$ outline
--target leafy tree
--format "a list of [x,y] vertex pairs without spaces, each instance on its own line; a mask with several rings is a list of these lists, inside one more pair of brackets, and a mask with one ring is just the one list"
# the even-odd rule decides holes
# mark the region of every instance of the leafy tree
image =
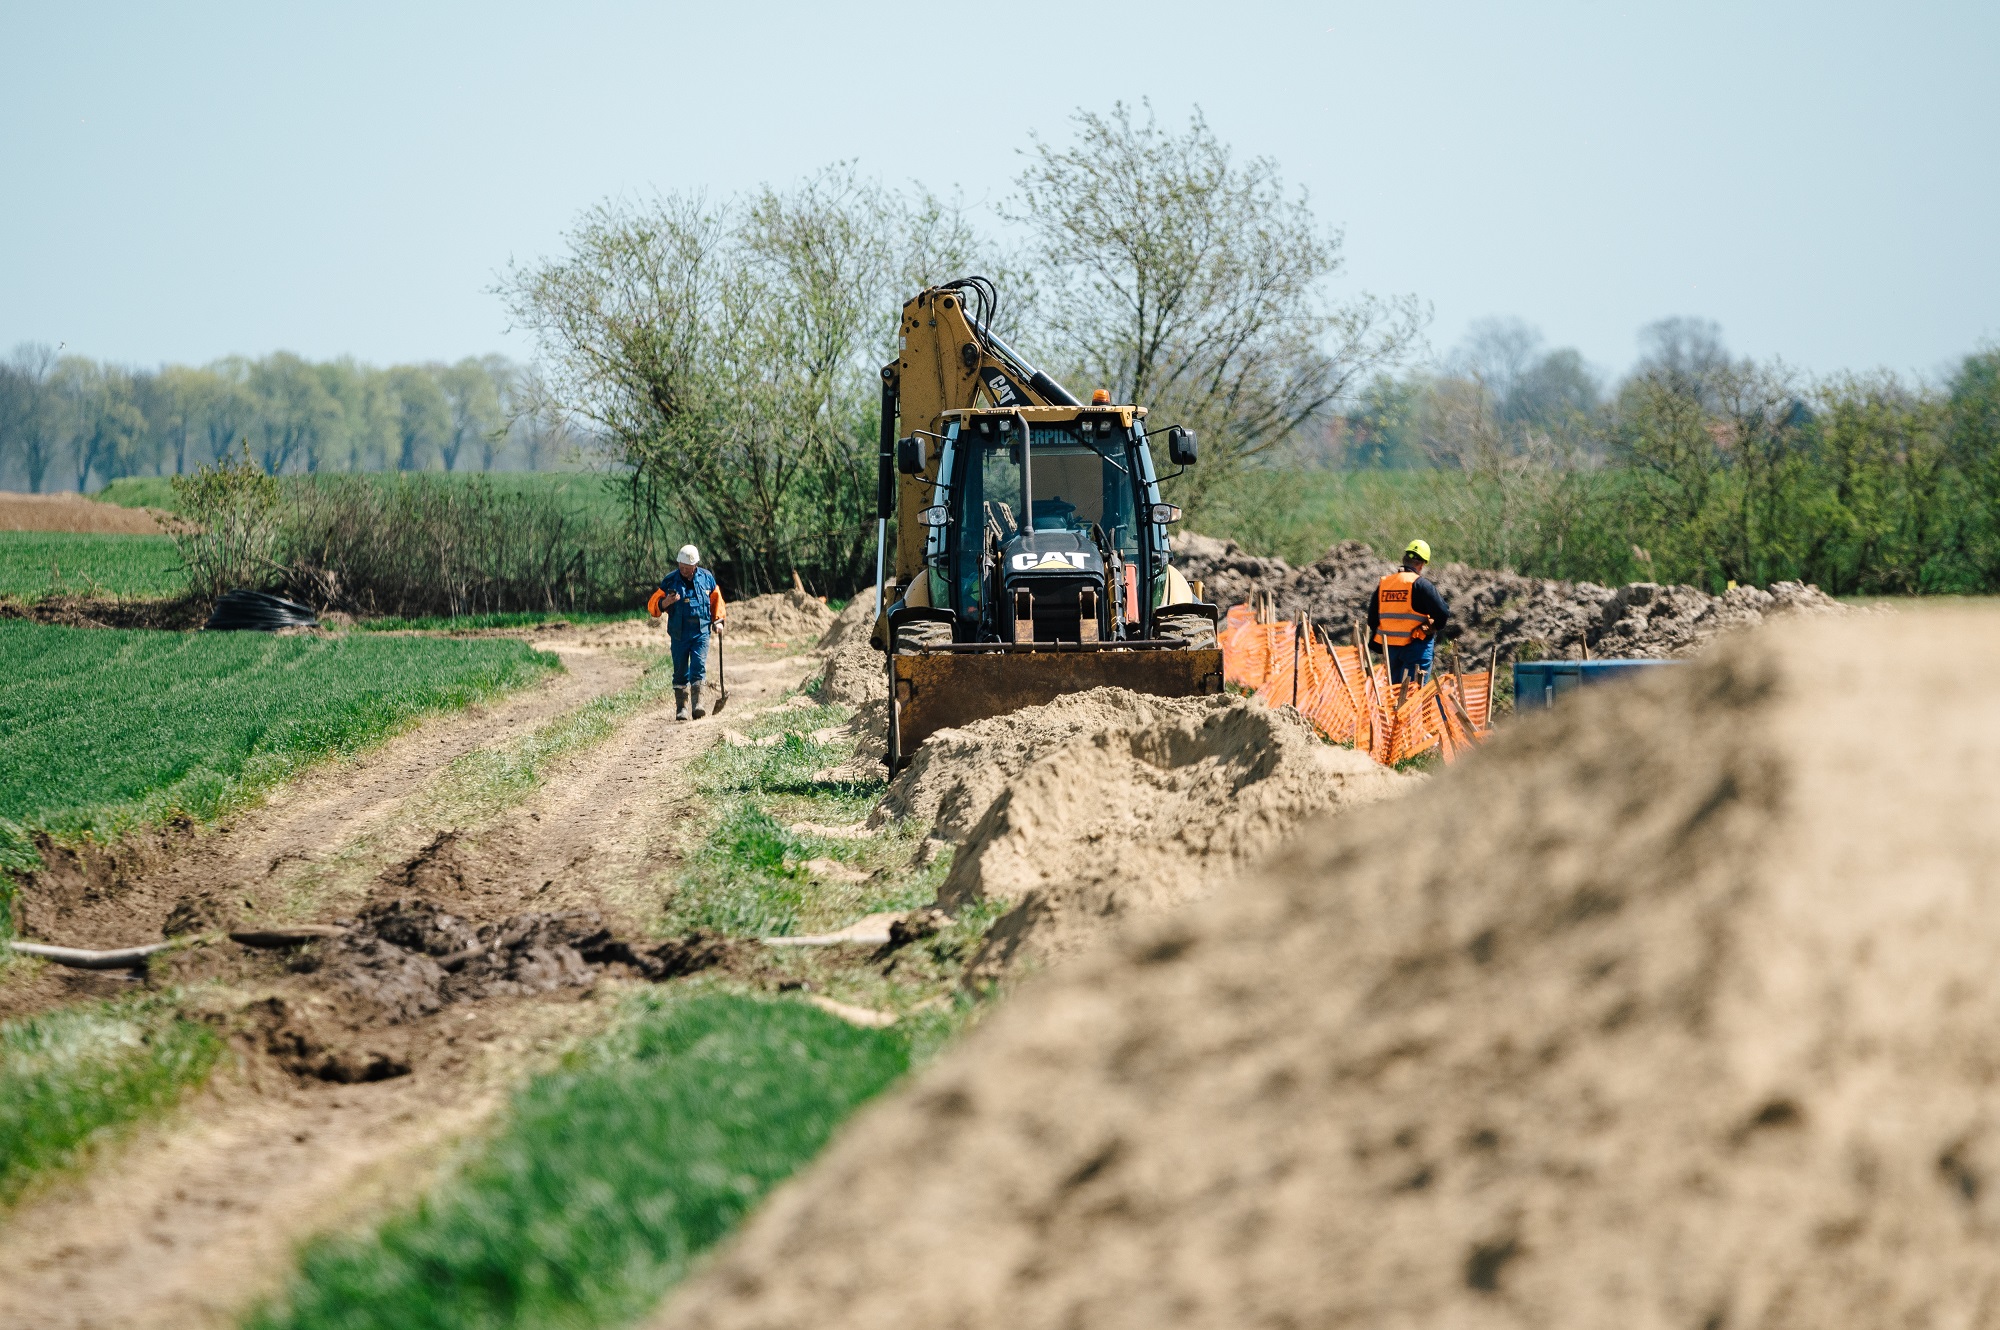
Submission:
[[295,355],[281,352],[249,365],[246,385],[256,405],[247,433],[256,458],[268,474],[277,475],[296,465],[307,471],[317,471],[330,437],[342,420],[339,404],[311,365]]
[[503,427],[499,387],[486,365],[476,358],[469,357],[454,365],[436,369],[434,375],[447,407],[449,423],[437,448],[446,471],[456,470],[458,458],[467,446],[474,446]]
[[1419,421],[1424,402],[1433,388],[1428,380],[1420,376],[1402,378],[1379,372],[1356,394],[1355,401],[1341,423],[1346,465],[1364,469],[1407,469],[1429,465],[1423,446]]
[[76,491],[86,491],[94,474],[107,481],[128,472],[137,443],[144,435],[145,422],[135,403],[131,376],[123,371],[78,357],[67,357],[57,363],[54,379],[56,390],[63,403],[76,463]]
[[935,280],[958,255],[950,211],[925,198],[912,204],[835,167],[791,192],[765,190],[740,202],[671,195],[647,206],[607,204],[590,211],[570,237],[567,255],[512,272],[503,290],[517,324],[533,332],[541,352],[546,402],[570,424],[603,437],[618,462],[632,523],[635,573],[657,566],[661,550],[693,537],[750,590],[785,585],[796,570],[841,589],[860,583],[868,551],[876,371],[892,352],[897,310],[914,280]]
[[1959,487],[1960,549],[1969,574],[1982,590],[2000,587],[2000,348],[1991,348],[1965,358],[1949,384],[1943,427],[1950,470]]
[[60,445],[61,406],[53,381],[56,353],[46,345],[25,343],[17,347],[8,363],[0,367],[0,417],[0,442],[17,454],[31,492],[40,493]]
[[421,367],[400,366],[388,372],[385,390],[394,431],[396,468],[405,472],[424,469],[430,456],[439,455],[451,428],[450,406],[435,376]]

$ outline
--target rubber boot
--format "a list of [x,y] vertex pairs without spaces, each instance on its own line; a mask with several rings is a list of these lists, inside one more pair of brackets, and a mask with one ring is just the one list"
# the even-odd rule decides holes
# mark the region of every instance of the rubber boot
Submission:
[[689,705],[689,690],[684,687],[676,687],[674,691],[676,702],[676,713],[675,720],[680,721],[686,721],[690,720]]
[[690,685],[692,700],[692,716],[698,720],[704,718],[707,712],[702,699],[703,683],[695,682]]

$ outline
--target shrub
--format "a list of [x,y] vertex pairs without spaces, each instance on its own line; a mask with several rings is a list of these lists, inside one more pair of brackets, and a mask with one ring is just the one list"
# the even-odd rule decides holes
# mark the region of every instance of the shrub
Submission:
[[178,517],[168,524],[187,574],[190,593],[210,599],[234,588],[269,586],[282,571],[276,561],[280,532],[280,484],[250,458],[246,443],[240,458],[173,477],[171,483]]

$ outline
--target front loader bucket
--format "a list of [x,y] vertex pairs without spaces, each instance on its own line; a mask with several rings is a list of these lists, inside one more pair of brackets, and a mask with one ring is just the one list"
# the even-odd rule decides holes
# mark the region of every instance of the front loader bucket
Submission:
[[1186,649],[1160,644],[1159,649],[1137,649],[1121,644],[1037,644],[1033,649],[993,643],[890,656],[889,766],[892,775],[906,765],[915,749],[937,731],[1045,703],[1068,694],[1100,687],[1115,687],[1171,698],[1223,692],[1223,663],[1220,649]]

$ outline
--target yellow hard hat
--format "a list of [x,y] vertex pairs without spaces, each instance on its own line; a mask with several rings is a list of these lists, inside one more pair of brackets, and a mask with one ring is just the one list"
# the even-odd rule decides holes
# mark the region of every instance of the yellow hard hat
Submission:
[[1424,539],[1415,539],[1410,542],[1403,553],[1407,556],[1413,554],[1426,563],[1431,561],[1431,548]]

